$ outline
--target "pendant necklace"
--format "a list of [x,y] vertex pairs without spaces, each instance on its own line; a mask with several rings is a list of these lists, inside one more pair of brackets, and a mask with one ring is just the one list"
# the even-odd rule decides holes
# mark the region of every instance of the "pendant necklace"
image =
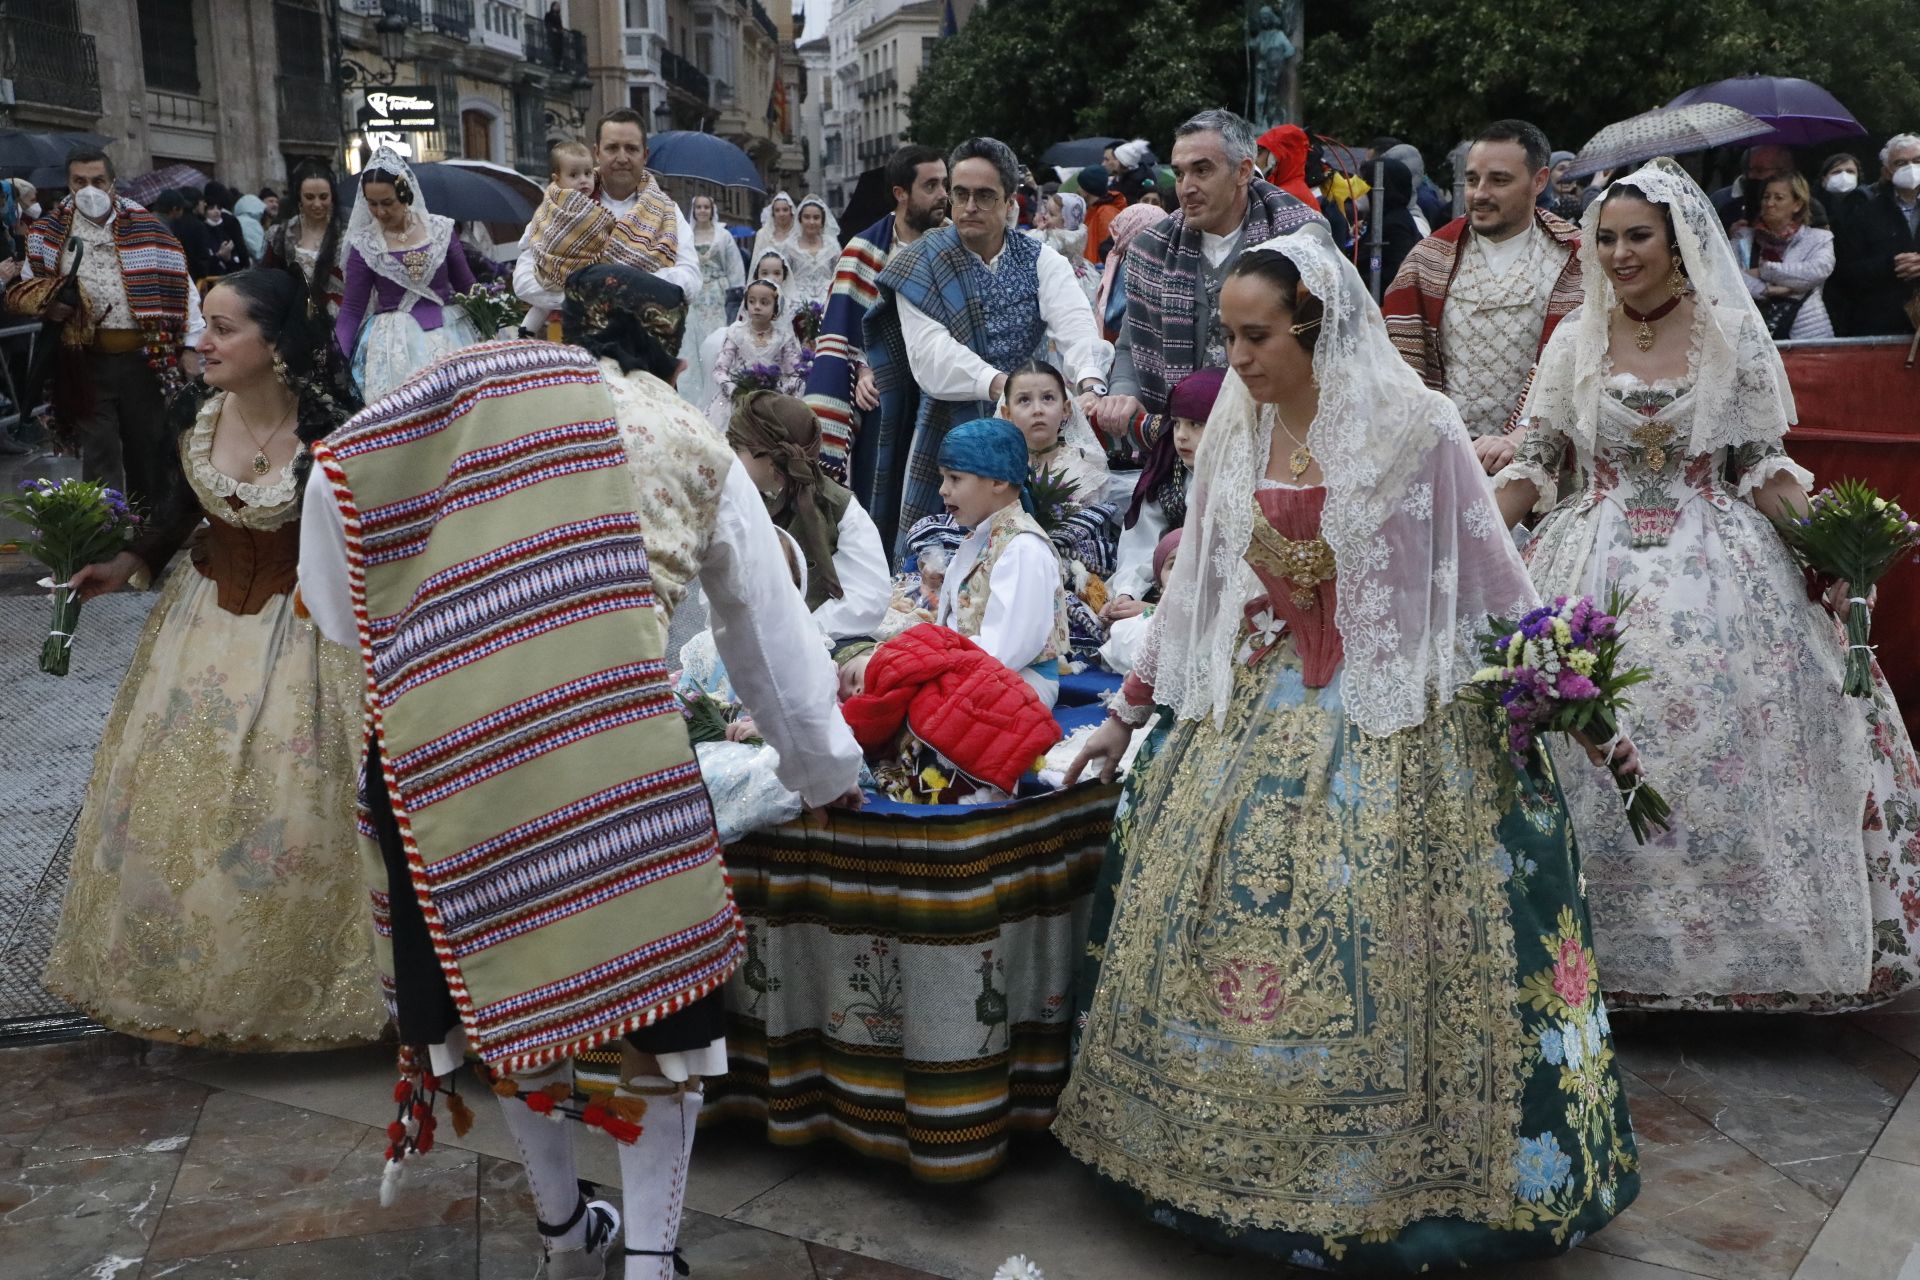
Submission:
[[1275,408],[1274,414],[1276,422],[1289,440],[1293,441],[1296,446],[1289,456],[1288,469],[1294,481],[1298,482],[1314,461],[1313,455],[1306,443],[1293,433]]
[[256,451],[251,463],[251,470],[257,477],[266,475],[271,465],[265,449],[286,426],[293,414],[293,408],[289,409],[279,425],[271,431],[264,442],[253,432],[250,424],[236,406],[236,416],[243,430],[256,445]]
[[1654,345],[1656,336],[1652,324],[1672,312],[1679,304],[1683,295],[1676,294],[1649,312],[1641,313],[1622,300],[1621,304],[1622,310],[1626,317],[1637,324],[1634,334],[1634,342],[1639,351],[1648,353]]

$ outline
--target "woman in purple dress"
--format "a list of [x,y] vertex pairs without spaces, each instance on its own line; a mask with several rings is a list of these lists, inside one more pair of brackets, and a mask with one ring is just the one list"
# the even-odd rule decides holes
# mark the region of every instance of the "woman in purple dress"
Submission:
[[474,277],[454,242],[453,220],[427,211],[409,165],[389,147],[380,148],[360,176],[361,191],[346,232],[345,293],[335,324],[335,336],[364,398],[371,402],[445,354],[483,339],[470,318],[452,299],[474,287]]

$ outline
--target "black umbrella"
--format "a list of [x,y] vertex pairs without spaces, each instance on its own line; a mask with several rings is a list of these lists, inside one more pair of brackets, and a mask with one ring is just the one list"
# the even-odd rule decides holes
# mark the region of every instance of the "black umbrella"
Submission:
[[1113,137],[1097,136],[1059,142],[1048,148],[1041,158],[1042,165],[1055,168],[1062,167],[1081,168],[1103,161],[1105,149],[1125,140]]
[[82,132],[62,133],[46,133],[4,128],[0,133],[0,170],[15,171],[10,176],[20,176],[31,171],[64,166],[67,156],[75,150],[102,148],[110,140],[103,135]]
[[[428,162],[412,165],[423,203],[430,212],[459,221],[526,223],[533,217],[534,207],[521,193],[475,170],[454,165]],[[357,196],[358,178],[345,178],[336,194],[336,202],[347,208]]]

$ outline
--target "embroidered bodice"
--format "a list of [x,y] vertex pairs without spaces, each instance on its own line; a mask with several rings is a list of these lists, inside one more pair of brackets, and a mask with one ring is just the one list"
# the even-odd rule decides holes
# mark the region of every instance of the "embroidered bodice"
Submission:
[[1333,551],[1320,535],[1320,520],[1326,497],[1325,487],[1297,488],[1262,482],[1253,498],[1257,511],[1246,559],[1260,581],[1264,593],[1246,606],[1249,630],[1248,658],[1255,658],[1277,638],[1279,624],[1292,633],[1302,664],[1304,681],[1310,688],[1328,685],[1342,660],[1343,648],[1335,622],[1336,574]]
[[220,471],[211,461],[214,434],[224,393],[209,397],[180,446],[186,478],[209,523],[193,537],[188,553],[195,569],[216,584],[218,607],[241,616],[258,613],[276,598],[291,591],[296,582],[299,547],[299,491],[291,460],[262,485],[238,480]]

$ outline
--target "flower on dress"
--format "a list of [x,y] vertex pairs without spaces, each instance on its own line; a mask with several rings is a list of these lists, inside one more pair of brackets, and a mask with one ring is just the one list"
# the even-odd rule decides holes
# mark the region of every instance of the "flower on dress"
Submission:
[[1316,1270],[1328,1270],[1328,1264],[1322,1256],[1310,1250],[1304,1249],[1297,1249],[1289,1256],[1289,1263],[1295,1266]]
[[1576,939],[1562,939],[1554,968],[1553,985],[1555,990],[1569,1005],[1578,1007],[1586,1002],[1590,977],[1590,966],[1584,949]]
[[993,1280],[1044,1280],[1044,1274],[1038,1266],[1031,1262],[1023,1255],[1014,1255],[1001,1264],[994,1274]]
[[1275,615],[1270,605],[1254,610],[1250,607],[1247,617],[1248,631],[1237,655],[1237,661],[1244,665],[1253,665],[1278,643],[1287,624]]
[[1551,1065],[1561,1065],[1565,1063],[1566,1057],[1561,1032],[1556,1028],[1549,1028],[1541,1033],[1540,1047],[1543,1058]]
[[1522,1137],[1514,1164],[1519,1194],[1528,1202],[1540,1202],[1565,1185],[1571,1175],[1571,1161],[1552,1132],[1545,1132],[1534,1138]]

